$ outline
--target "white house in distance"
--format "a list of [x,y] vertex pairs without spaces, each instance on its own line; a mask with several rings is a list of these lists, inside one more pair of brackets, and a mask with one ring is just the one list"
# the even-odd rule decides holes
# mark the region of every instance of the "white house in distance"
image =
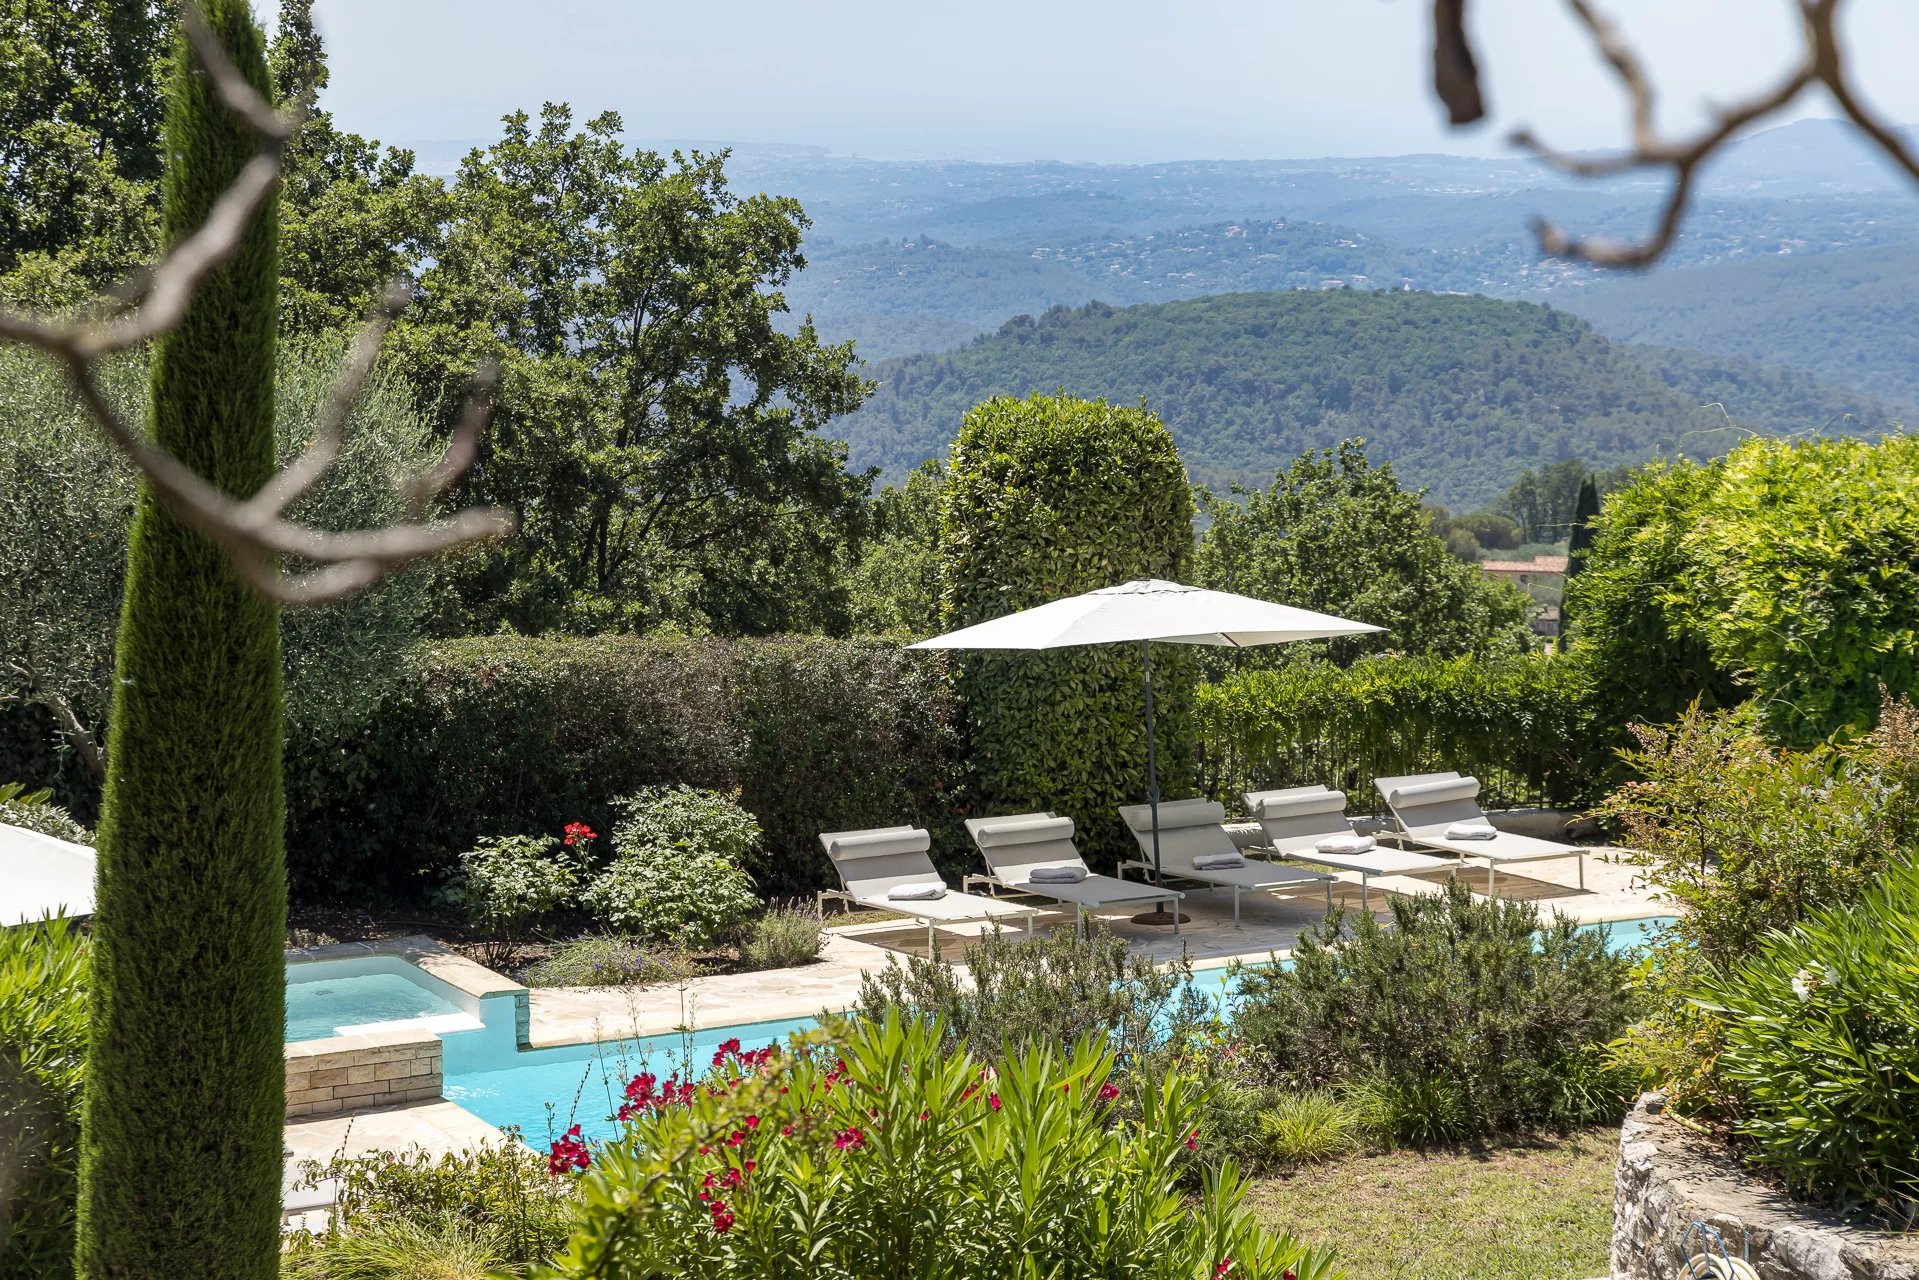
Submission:
[[0,823],[0,928],[9,928],[51,916],[90,916],[94,907],[96,859],[92,848]]

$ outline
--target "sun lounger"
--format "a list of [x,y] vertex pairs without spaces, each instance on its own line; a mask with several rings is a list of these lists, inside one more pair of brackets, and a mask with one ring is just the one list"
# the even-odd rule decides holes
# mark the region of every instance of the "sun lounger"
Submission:
[[1345,794],[1319,786],[1243,793],[1248,813],[1259,823],[1276,857],[1360,875],[1362,887],[1362,909],[1369,909],[1370,878],[1455,868],[1457,864],[1450,859],[1379,845],[1363,852],[1338,852],[1318,849],[1318,844],[1331,838],[1356,834],[1345,816]]
[[1449,830],[1465,825],[1493,826],[1477,804],[1478,779],[1452,772],[1377,778],[1375,782],[1403,839],[1416,845],[1483,861],[1489,871],[1488,894],[1496,897],[1496,876],[1499,866],[1572,858],[1577,862],[1579,888],[1584,889],[1583,847],[1495,830],[1492,838],[1470,839],[1448,834]]
[[[1076,907],[1076,932],[1083,933],[1085,911],[1102,907],[1159,902],[1166,903],[1175,916],[1174,930],[1177,935],[1180,892],[1089,872],[1073,843],[1073,820],[1047,812],[967,820],[965,824],[988,868],[988,875],[967,875],[962,886],[970,891],[976,883],[999,889],[1047,897]],[[1043,879],[1050,868],[1073,868],[1083,877],[1073,882]]]
[[[1218,803],[1201,799],[1162,802],[1158,807],[1160,876],[1191,880],[1233,890],[1235,928],[1239,927],[1242,893],[1249,891],[1280,891],[1312,884],[1324,884],[1329,910],[1334,876],[1266,863],[1249,863],[1239,867],[1199,868],[1194,860],[1235,855],[1240,852],[1223,826],[1224,810]],[[1153,875],[1154,842],[1152,810],[1148,805],[1120,806],[1120,813],[1140,847],[1142,857],[1120,863],[1122,877],[1129,868],[1141,870],[1147,878]]]
[[822,890],[818,896],[822,909],[827,898],[910,917],[926,923],[929,953],[933,951],[935,926],[1023,917],[1030,935],[1037,909],[948,889],[939,897],[906,899],[889,897],[890,892],[913,886],[944,884],[929,856],[930,836],[925,830],[906,826],[855,831],[823,833],[819,837],[842,882],[842,890]]

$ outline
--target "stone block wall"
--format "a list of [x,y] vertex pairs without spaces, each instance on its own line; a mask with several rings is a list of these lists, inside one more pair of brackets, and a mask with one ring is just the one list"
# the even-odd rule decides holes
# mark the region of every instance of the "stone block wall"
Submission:
[[1786,1197],[1756,1180],[1708,1140],[1663,1115],[1664,1098],[1652,1093],[1641,1098],[1623,1124],[1616,1181],[1611,1280],[1674,1280],[1684,1274],[1683,1238],[1693,1222],[1703,1222],[1720,1233],[1734,1259],[1745,1256],[1761,1280],[1919,1280],[1919,1236],[1873,1231],[1850,1225]]
[[412,1029],[398,1029],[288,1044],[285,1057],[287,1113],[289,1119],[314,1117],[439,1098],[443,1080],[442,1043],[434,1033]]

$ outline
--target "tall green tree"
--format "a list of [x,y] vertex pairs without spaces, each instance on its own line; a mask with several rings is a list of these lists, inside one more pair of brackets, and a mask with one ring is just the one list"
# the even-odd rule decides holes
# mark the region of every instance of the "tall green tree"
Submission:
[[1264,490],[1235,487],[1230,498],[1202,495],[1210,523],[1200,543],[1196,570],[1203,585],[1367,622],[1386,628],[1384,634],[1345,638],[1240,656],[1242,661],[1276,663],[1321,653],[1341,662],[1387,649],[1438,657],[1516,652],[1529,646],[1531,602],[1511,585],[1485,578],[1475,565],[1458,560],[1435,533],[1419,493],[1401,488],[1390,464],[1371,465],[1361,439],[1301,455]]
[[[537,124],[523,113],[508,116],[502,140],[465,158],[452,193],[449,227],[423,282],[419,314],[396,337],[449,414],[477,357],[499,358],[504,375],[486,451],[469,493],[517,512],[521,536],[471,561],[459,629],[633,629],[664,623],[747,633],[816,625],[813,584],[844,593],[837,567],[855,539],[868,478],[846,474],[844,446],[815,434],[831,418],[855,408],[865,393],[850,344],[823,345],[809,321],[783,328],[783,284],[805,263],[799,248],[808,222],[796,201],[763,195],[740,198],[727,188],[723,156],[625,150],[617,114],[598,115],[576,132],[567,106],[547,104]],[[824,607],[844,616],[843,594]]]
[[[944,491],[941,533],[942,628],[955,629],[1080,593],[1140,578],[1185,579],[1193,561],[1193,497],[1171,433],[1147,410],[1061,396],[992,399],[973,408],[962,424]],[[958,656],[967,750],[978,814],[1056,810],[1079,824],[1082,851],[1107,862],[1132,848],[1116,808],[1146,799],[1147,771],[1142,655],[1138,645],[1099,645],[1044,652],[965,653]],[[1153,658],[1159,776],[1162,795],[1175,799],[1193,794],[1195,664],[1189,646],[1160,645]]]
[[442,182],[414,172],[415,154],[338,129],[331,114],[317,105],[329,79],[324,43],[312,21],[312,0],[283,0],[268,57],[275,95],[283,110],[296,107],[305,113],[303,123],[283,154],[281,255],[281,325],[286,333],[335,331],[360,321],[392,281],[411,272],[434,253],[446,199]]
[[944,460],[931,459],[912,470],[901,485],[885,487],[869,505],[867,535],[850,583],[854,630],[869,633],[901,633],[924,637],[940,629],[939,530],[946,471]]
[[[1569,539],[1568,563],[1565,581],[1568,588],[1585,567],[1594,536],[1594,524],[1600,511],[1600,500],[1596,478],[1589,474],[1580,486]],[[1571,621],[1568,599],[1562,598],[1560,627],[1557,646],[1563,651],[1567,642]]]
[[[278,1275],[283,1087],[285,874],[282,843],[281,678],[277,609],[240,582],[222,551],[180,522],[144,487],[134,519],[116,664],[94,932],[93,985],[81,1139],[77,1271],[96,1280],[270,1280]],[[204,279],[176,329],[155,341],[151,376],[151,432],[157,443],[231,495],[253,493],[272,473],[278,209],[271,201],[250,221],[233,256]],[[191,233],[257,150],[257,138],[219,102],[207,78],[181,45],[175,52],[165,121],[164,226],[169,242]],[[241,74],[261,93],[269,93],[262,36],[243,0],[206,0],[201,11]]]

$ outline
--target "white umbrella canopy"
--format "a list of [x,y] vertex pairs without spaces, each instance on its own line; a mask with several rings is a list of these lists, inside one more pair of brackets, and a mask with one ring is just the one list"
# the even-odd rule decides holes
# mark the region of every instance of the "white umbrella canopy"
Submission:
[[1028,609],[916,643],[912,649],[1045,649],[1095,644],[1145,641],[1243,647],[1382,631],[1377,626],[1243,596],[1155,579],[1139,579]]
[[[1036,650],[1113,643],[1141,643],[1143,661],[1148,773],[1148,800],[1152,815],[1155,881],[1161,879],[1150,644],[1154,642],[1244,647],[1383,631],[1377,626],[1243,596],[1156,579],[1139,579],[1042,605],[915,643],[911,649]],[[1161,910],[1136,919],[1171,922],[1174,916]]]

